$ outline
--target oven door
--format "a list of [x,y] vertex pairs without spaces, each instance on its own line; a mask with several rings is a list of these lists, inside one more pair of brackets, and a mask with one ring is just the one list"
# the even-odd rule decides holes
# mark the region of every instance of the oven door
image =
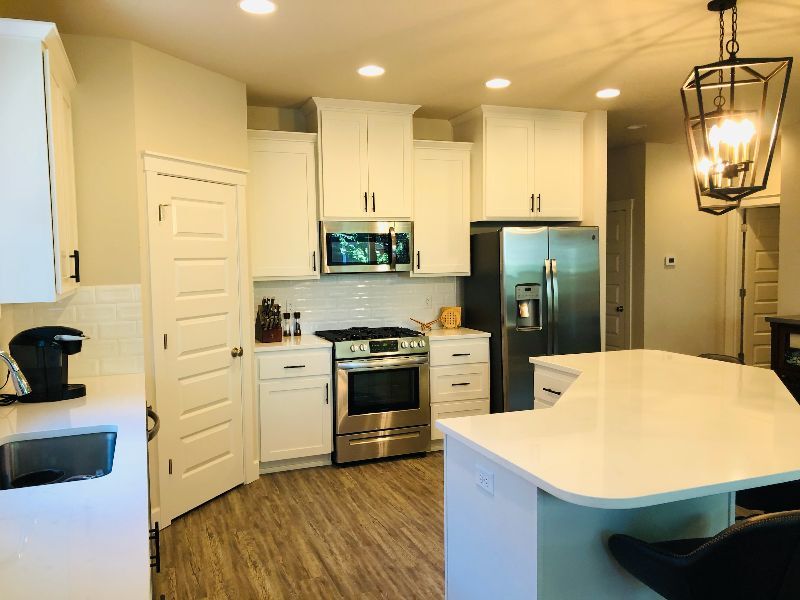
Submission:
[[324,222],[321,229],[322,267],[324,273],[411,271],[412,241],[412,224],[408,222]]
[[336,434],[367,432],[430,424],[429,370],[428,355],[423,356],[397,357],[343,361],[336,363]]

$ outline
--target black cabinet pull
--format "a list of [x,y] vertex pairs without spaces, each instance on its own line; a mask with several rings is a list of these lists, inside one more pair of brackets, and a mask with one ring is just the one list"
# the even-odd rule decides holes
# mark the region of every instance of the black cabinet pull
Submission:
[[307,366],[305,365],[287,365],[283,367],[285,368],[283,369],[291,369],[304,368]]
[[471,384],[468,382],[460,382],[458,383],[453,383],[450,385],[454,387],[457,386],[467,386]]
[[535,195],[533,194],[532,193],[530,197],[531,201],[531,209],[530,207],[531,212],[535,212],[535,203],[534,198],[535,200]]
[[76,283],[80,283],[80,254],[78,249],[75,249],[72,254],[69,255],[69,257],[74,259],[74,275],[71,275],[70,278],[75,280]]
[[327,382],[325,385],[325,403],[328,404],[329,404],[329,385]]
[[418,251],[416,252],[417,264],[417,269],[419,270],[421,268],[420,251]]
[[376,193],[372,192],[372,211],[374,212],[376,211],[376,207],[375,194]]
[[537,196],[538,208],[538,212],[541,212],[541,194],[538,194]]
[[470,353],[453,353],[452,356],[454,357],[469,356],[472,354]]
[[160,532],[159,523],[155,521],[155,527],[149,531],[149,539],[154,542],[154,554],[150,556],[151,562],[150,564],[151,568],[155,568],[156,573],[160,573],[161,560],[160,559]]
[[312,271],[316,272],[317,268],[316,263],[316,251],[312,251]]
[[543,391],[559,396],[560,396],[562,392],[557,391],[550,388],[544,387],[543,386]]
[[364,192],[364,208],[365,212],[368,212],[368,193],[366,192]]

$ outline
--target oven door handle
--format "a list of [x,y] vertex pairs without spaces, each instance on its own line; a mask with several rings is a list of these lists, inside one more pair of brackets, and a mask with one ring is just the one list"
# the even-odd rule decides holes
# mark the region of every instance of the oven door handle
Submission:
[[337,370],[345,371],[362,370],[375,370],[399,368],[411,366],[419,366],[428,364],[430,358],[426,355],[421,356],[390,358],[364,359],[348,361],[341,361],[336,364]]

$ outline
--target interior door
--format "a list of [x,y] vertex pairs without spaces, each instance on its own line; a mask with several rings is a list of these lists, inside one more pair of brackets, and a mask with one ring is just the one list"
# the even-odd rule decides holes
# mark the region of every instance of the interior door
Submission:
[[319,276],[320,269],[318,249],[316,179],[313,142],[280,140],[251,139],[249,143],[248,216],[251,272],[253,277],[268,277],[315,278]]
[[365,195],[368,191],[367,144],[367,118],[365,114],[353,112],[331,110],[321,112],[320,139],[319,138],[322,173],[323,219],[364,218],[372,214]]
[[412,158],[411,143],[411,118],[406,115],[394,115],[370,114],[368,118],[368,139],[367,148],[368,159],[369,215],[378,218],[407,219],[411,217],[410,202],[411,162]]
[[532,161],[534,149],[534,135],[533,122],[526,119],[514,119],[494,117],[486,117],[485,196],[484,200],[487,218],[530,218],[534,216],[530,197],[534,188]]
[[465,201],[469,187],[469,152],[420,148],[415,151],[414,188],[414,244],[415,256],[419,256],[419,260],[414,262],[416,274],[470,273],[469,224],[469,204]]
[[630,296],[629,265],[629,240],[631,215],[628,206],[608,211],[607,224],[606,270],[606,350],[613,350],[629,349],[631,344],[630,339],[629,316],[631,308],[627,303]]
[[534,184],[532,188],[536,195],[537,217],[564,220],[580,220],[582,213],[583,158],[582,147],[582,122],[551,119],[536,119],[535,124]]
[[241,346],[237,198],[234,186],[155,174],[153,186],[148,180],[148,207],[150,223],[150,243],[156,395],[157,409],[162,420],[159,442],[162,510],[171,519],[244,482],[241,359],[237,350]]
[[744,352],[746,365],[770,368],[771,341],[770,326],[764,317],[777,315],[778,266],[779,268],[779,207],[747,209],[747,229],[745,241],[745,277],[744,286],[746,290],[744,306]]

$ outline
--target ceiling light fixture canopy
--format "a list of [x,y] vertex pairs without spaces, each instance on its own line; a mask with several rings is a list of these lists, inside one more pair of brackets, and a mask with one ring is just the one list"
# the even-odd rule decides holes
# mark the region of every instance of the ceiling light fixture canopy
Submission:
[[276,8],[277,8],[275,3],[269,0],[241,0],[239,3],[239,7],[244,11],[253,14],[269,14],[275,12]]
[[[785,103],[793,57],[747,59],[738,57],[739,45],[737,38],[737,0],[713,0],[707,4],[708,11],[719,12],[719,58],[717,62],[694,67],[681,88],[686,137],[693,169],[697,202],[700,211],[720,215],[740,207],[742,199],[766,188]],[[725,41],[725,11],[731,11],[731,38]]]

